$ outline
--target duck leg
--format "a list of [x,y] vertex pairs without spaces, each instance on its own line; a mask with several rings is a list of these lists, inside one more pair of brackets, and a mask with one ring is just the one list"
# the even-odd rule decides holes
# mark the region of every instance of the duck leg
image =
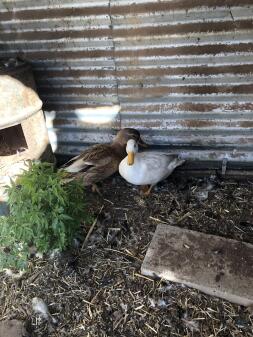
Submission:
[[148,190],[149,189],[149,185],[142,185],[141,187],[140,185],[139,193],[140,191],[140,195],[145,195],[145,194]]
[[97,185],[96,184],[92,184],[91,189],[92,187],[92,192],[95,193],[95,192],[99,194],[101,197],[102,195]]
[[145,186],[141,186],[140,193],[140,194],[144,196],[148,196],[150,193],[154,185],[149,185],[151,186],[147,185],[143,185]]
[[154,185],[150,185],[149,189],[147,191],[144,195],[147,196],[149,195]]

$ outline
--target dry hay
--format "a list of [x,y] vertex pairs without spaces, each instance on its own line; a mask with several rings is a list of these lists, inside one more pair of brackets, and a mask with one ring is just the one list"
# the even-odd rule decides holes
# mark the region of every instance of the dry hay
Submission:
[[[252,315],[244,308],[216,298],[205,295],[196,290],[161,280],[152,280],[140,274],[140,267],[153,234],[158,223],[167,223],[206,233],[218,235],[253,243],[253,183],[240,184],[233,182],[214,182],[207,200],[203,201],[196,199],[196,192],[209,186],[210,182],[196,180],[186,181],[169,181],[164,183],[147,198],[141,198],[135,190],[117,177],[102,184],[102,197],[88,193],[89,206],[97,221],[85,244],[57,258],[31,261],[29,272],[21,280],[12,281],[1,275],[0,319],[16,318],[25,320],[31,336],[72,337],[119,336],[123,337],[150,336],[199,336],[204,337],[253,336],[252,327]],[[43,298],[49,305],[49,310],[58,321],[58,326],[54,327],[37,315],[33,314],[31,308],[31,299],[35,296]],[[89,231],[89,226],[83,226],[83,240]]]

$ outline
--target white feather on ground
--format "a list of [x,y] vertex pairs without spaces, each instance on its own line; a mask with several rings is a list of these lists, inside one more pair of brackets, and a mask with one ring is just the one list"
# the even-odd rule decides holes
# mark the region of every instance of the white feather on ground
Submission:
[[57,320],[53,317],[52,316],[49,311],[47,304],[40,298],[38,297],[34,297],[32,300],[32,307],[34,312],[40,315],[45,319],[48,321],[50,321],[52,322],[50,323],[57,324]]

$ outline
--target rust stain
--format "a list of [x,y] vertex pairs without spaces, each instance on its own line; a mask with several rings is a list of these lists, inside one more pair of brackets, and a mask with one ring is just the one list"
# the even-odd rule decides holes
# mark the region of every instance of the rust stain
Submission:
[[[253,73],[253,69],[252,65],[230,65],[228,66],[194,66],[175,68],[169,66],[163,69],[159,68],[140,69],[130,70],[132,69],[124,70],[117,70],[116,74],[120,77],[124,76],[127,77],[129,76],[134,77],[139,77],[145,75],[145,77],[151,76],[155,76],[176,75],[183,75],[187,76],[192,75],[216,75],[229,73],[234,74],[249,74]],[[159,51],[156,53],[159,54]],[[253,49],[253,44],[252,47]]]
[[[216,75],[229,73],[234,74],[249,74],[253,73],[253,67],[250,65],[242,65],[234,66],[227,66],[207,67],[199,66],[174,68],[168,67],[164,69],[157,68],[145,69],[140,69],[140,68],[133,70],[130,69],[126,70],[117,70],[117,71],[106,69],[85,70],[73,69],[52,70],[48,69],[42,70],[35,70],[35,74],[39,79],[59,77],[94,77],[101,78],[110,76],[127,77],[125,78],[131,77],[137,81],[144,78],[149,77],[153,77],[157,76],[160,82],[163,76],[168,75],[166,76],[180,75],[188,76],[193,75],[199,76],[204,75]],[[182,77],[183,82],[183,76]]]
[[182,120],[184,121],[179,121],[179,124],[184,127],[190,128],[194,128],[209,127],[217,125],[217,122],[209,120]]
[[[24,10],[16,11],[15,15],[15,19],[24,20],[33,20],[48,19],[66,17],[81,16],[98,15],[109,14],[109,10],[107,7],[99,6],[95,7],[91,7],[79,8],[71,7],[73,8],[57,8],[33,10],[27,10],[29,11]],[[13,12],[8,12],[6,13],[0,13],[0,21],[10,21],[13,17]]]
[[179,34],[198,33],[217,32],[233,30],[238,29],[253,29],[253,20],[239,20],[237,21],[224,22],[200,23],[189,23],[183,24],[183,23],[176,25],[160,26],[156,26],[158,27],[153,26],[141,28],[132,28],[127,30],[125,29],[118,29],[113,31],[113,35],[115,38],[120,37],[125,37],[127,38],[133,36],[149,36],[152,40],[152,36],[159,35],[159,36],[171,34]]
[[161,127],[161,123],[163,123],[159,120],[146,120],[142,119],[138,121],[132,120],[128,120],[123,122],[123,127],[127,127],[134,128],[138,125],[138,129],[148,129],[153,128],[160,129]]
[[253,126],[253,121],[250,120],[246,121],[239,122],[235,121],[231,121],[227,120],[223,121],[209,120],[211,119],[205,120],[198,119],[198,120],[193,119],[189,119],[189,120],[186,119],[182,121],[178,121],[178,122],[181,126],[189,128],[189,129],[194,128],[200,128],[216,126],[222,126],[225,128],[235,127],[248,128],[252,128]]
[[204,112],[215,113],[215,109],[223,113],[239,112],[240,113],[246,111],[253,111],[253,103],[244,103],[240,104],[236,103],[225,104],[205,103],[179,103],[175,104],[171,103],[158,103],[156,104],[147,105],[141,106],[136,105],[127,106],[122,108],[121,112],[137,111],[143,114],[151,112],[158,114],[161,113],[165,113],[186,112],[200,113],[200,114]]
[[[132,4],[127,6],[112,7],[112,14],[116,15],[118,14],[122,14],[124,15],[132,13],[134,14],[138,13],[149,12],[172,11],[177,10],[188,10],[192,8],[199,7],[203,6],[203,0],[194,0],[190,1],[186,0],[181,0],[177,1],[174,1],[154,3],[150,3],[138,4],[138,2]],[[222,4],[224,6],[235,6],[250,5],[252,4],[251,0],[224,0]],[[208,7],[214,8],[220,6],[220,0],[206,0],[204,4]]]
[[119,94],[137,97],[145,97],[147,96],[152,97],[156,97],[163,96],[167,94],[179,93],[186,94],[214,94],[235,93],[239,93],[243,94],[248,93],[253,93],[253,85],[249,84],[249,85],[219,86],[212,85],[186,86],[167,87],[163,86],[153,88],[141,88],[143,89],[137,88],[119,88]]
[[253,128],[253,121],[243,121],[239,123],[240,127],[245,128]]
[[40,71],[42,70],[35,70],[35,75],[40,79],[48,79],[56,77],[73,77],[77,79],[80,77],[89,77],[102,78],[111,76],[115,75],[115,71],[106,69],[106,70],[102,69],[88,70],[70,69],[72,68],[68,69],[56,70],[47,69]]
[[[100,6],[76,8],[57,8],[34,10],[28,10],[30,11],[22,10],[16,11],[15,18],[21,20],[35,20],[56,18],[67,17],[84,16],[95,15],[109,15],[111,11],[111,15],[124,15],[132,13],[134,14],[138,13],[153,12],[165,11],[182,10],[189,10],[189,9],[203,6],[203,0],[194,0],[190,1],[186,0],[179,0],[181,1],[174,2],[170,1],[168,2],[150,3],[138,4],[138,2],[131,5],[112,6],[110,11],[108,6]],[[249,0],[224,0],[222,4],[224,6],[234,6],[251,5],[253,1]],[[205,6],[213,8],[220,6],[220,0],[205,0]],[[14,17],[11,12],[5,13],[0,13],[0,21],[6,21],[10,20]]]
[[80,87],[76,88],[66,87],[61,87],[57,88],[55,87],[51,87],[43,88],[38,86],[38,90],[40,94],[48,94],[67,95],[67,94],[74,95],[92,95],[111,94],[116,93],[116,88],[97,88],[99,87],[92,88]]
[[[185,55],[198,55],[209,54],[214,55],[222,53],[245,52],[253,52],[253,43],[247,42],[242,42],[235,45],[232,44],[230,45],[224,43],[205,45],[197,45],[174,47],[154,48],[150,48],[135,50],[130,51],[135,57],[150,56],[162,56]],[[125,57],[130,56],[129,51],[125,50],[119,50],[115,52],[115,56],[121,57]]]

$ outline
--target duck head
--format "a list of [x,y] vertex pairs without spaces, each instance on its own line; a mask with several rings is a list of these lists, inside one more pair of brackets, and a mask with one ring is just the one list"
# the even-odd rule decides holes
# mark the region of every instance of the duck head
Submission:
[[129,139],[131,140],[128,140],[126,148],[127,156],[127,164],[130,166],[134,164],[135,155],[138,151],[138,143],[133,139]]
[[124,128],[118,132],[113,142],[113,143],[118,144],[123,147],[125,148],[127,144],[127,143],[130,139],[135,141],[139,146],[144,147],[148,147],[148,146],[142,139],[139,132],[135,129],[131,128]]

